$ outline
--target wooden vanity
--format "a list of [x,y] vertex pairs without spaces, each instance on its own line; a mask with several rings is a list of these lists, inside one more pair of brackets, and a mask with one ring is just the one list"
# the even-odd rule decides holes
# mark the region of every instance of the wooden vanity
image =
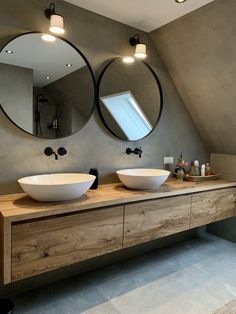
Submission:
[[193,228],[235,216],[236,188],[236,183],[223,180],[210,181],[202,183],[188,182],[180,182],[171,179],[156,191],[140,191],[128,190],[120,184],[101,185],[98,190],[91,190],[79,200],[61,203],[41,203],[34,201],[23,193],[0,196],[1,258],[1,276],[4,284],[9,283],[26,278],[101,255],[163,237]]

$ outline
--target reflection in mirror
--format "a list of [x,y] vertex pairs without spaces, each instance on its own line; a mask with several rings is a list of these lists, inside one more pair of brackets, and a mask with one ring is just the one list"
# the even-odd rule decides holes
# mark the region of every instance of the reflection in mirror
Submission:
[[121,57],[111,62],[104,70],[99,79],[99,98],[98,102],[99,109],[99,113],[105,125],[112,134],[124,140],[133,141],[141,139],[150,134],[157,124],[160,118],[162,110],[162,90],[157,76],[148,64],[142,61],[137,60],[133,63],[129,64],[123,62]]
[[147,133],[150,133],[152,129],[152,126],[148,119],[145,115],[140,106],[130,91],[125,92],[104,97],[101,97],[101,100],[106,108],[112,116],[115,122],[120,128],[127,138],[129,140],[131,140],[137,136],[141,138],[145,137]]
[[16,37],[11,41],[1,50],[0,57],[0,72],[2,79],[0,82],[0,103],[4,112],[13,123],[23,130],[33,135],[44,138],[58,138],[68,136],[76,132],[84,126],[91,116],[94,108],[95,86],[95,80],[90,66],[84,56],[71,44],[65,40],[55,37],[55,41],[51,42],[43,40],[41,33],[29,33]]

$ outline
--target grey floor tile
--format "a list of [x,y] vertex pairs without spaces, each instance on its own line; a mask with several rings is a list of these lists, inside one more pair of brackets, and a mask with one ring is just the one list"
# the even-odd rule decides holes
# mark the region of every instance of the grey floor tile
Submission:
[[110,303],[112,302],[107,302],[102,304],[101,304],[89,309],[89,310],[84,311],[83,314],[122,314]]
[[[128,261],[90,272],[86,274],[88,278],[91,282],[104,296],[110,300],[121,295],[150,283],[160,278],[167,276],[172,273],[182,270],[201,261],[206,259],[210,256],[212,257],[218,254],[224,244],[218,244],[218,238],[205,236],[207,237],[192,239],[181,244],[172,246],[151,252],[142,256],[134,258]],[[229,245],[229,251],[231,248]]]
[[186,241],[180,244],[157,250],[153,252],[119,263],[59,282],[15,297],[16,314],[75,314],[79,313],[90,314],[187,314],[209,314],[224,304],[232,300],[236,295],[236,245],[213,236],[207,235]]
[[31,291],[15,297],[15,314],[32,314],[30,313],[38,314],[66,314],[70,314],[81,313],[92,308],[107,302],[107,299],[94,287],[90,285],[86,278],[82,275],[80,275],[39,289]]
[[123,314],[129,314],[133,313],[140,314],[173,314],[211,314],[216,309],[233,299],[234,295],[219,281],[212,276],[198,269],[194,266],[192,266],[154,281],[146,285],[111,300],[111,303]]

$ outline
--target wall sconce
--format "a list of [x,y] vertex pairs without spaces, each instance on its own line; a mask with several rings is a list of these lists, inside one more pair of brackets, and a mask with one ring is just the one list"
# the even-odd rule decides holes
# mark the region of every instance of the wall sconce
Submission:
[[51,3],[48,9],[45,10],[45,15],[49,20],[50,18],[50,24],[49,31],[52,31],[50,32],[58,34],[62,34],[65,32],[64,27],[64,19],[62,15],[56,14],[55,8],[55,4],[53,3]]
[[146,44],[140,43],[140,36],[141,35],[138,34],[134,35],[134,36],[130,38],[129,43],[130,41],[131,46],[135,46],[135,51],[134,55],[136,58],[140,58],[141,59],[146,58],[147,54],[146,53]]

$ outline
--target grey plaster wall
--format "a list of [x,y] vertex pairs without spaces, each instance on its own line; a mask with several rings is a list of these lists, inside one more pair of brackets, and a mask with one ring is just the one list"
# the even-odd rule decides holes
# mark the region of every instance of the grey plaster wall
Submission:
[[235,135],[236,129],[236,90],[235,86],[236,82],[236,25],[235,20],[236,4],[235,0],[216,0],[211,3],[165,26],[150,33],[150,35],[174,82],[184,102],[209,150],[215,153],[232,154],[236,154],[236,139]]
[[[16,182],[17,178],[27,175],[45,173],[73,171],[88,171],[90,167],[98,167],[103,182],[109,182],[117,179],[114,173],[115,169],[130,167],[163,167],[163,156],[168,155],[176,157],[183,151],[185,159],[189,160],[198,159],[202,161],[208,161],[208,153],[193,122],[164,65],[157,53],[147,33],[140,32],[143,40],[148,44],[148,62],[152,64],[162,83],[164,94],[164,106],[163,115],[157,128],[149,137],[136,143],[130,143],[119,140],[110,135],[103,126],[96,111],[86,126],[78,133],[65,139],[49,140],[37,139],[22,132],[9,122],[2,112],[0,115],[0,160],[1,164],[0,189],[0,194],[18,192],[19,188]],[[74,6],[62,1],[55,1],[57,11],[65,17],[66,32],[65,37],[74,44],[78,46],[87,57],[91,64],[97,77],[108,60],[112,58],[133,53],[133,48],[129,45],[128,40],[137,30],[120,23]],[[48,21],[44,15],[44,9],[49,6],[49,1],[43,0],[2,0],[0,14],[0,46],[4,45],[8,40],[17,34],[29,31],[38,30],[46,32],[48,28]],[[69,153],[58,161],[43,155],[43,151],[46,146],[51,146],[55,149],[64,145]],[[141,159],[136,156],[125,156],[125,149],[130,146],[132,148],[142,145],[143,155]]]
[[[23,128],[24,127],[28,132],[32,132],[33,128],[33,110],[32,106],[33,96],[33,71],[30,69],[12,65],[0,63],[0,103],[6,112],[13,121],[16,121],[19,126]],[[19,111],[18,108],[22,108]]]
[[56,135],[58,137],[64,137],[75,132],[89,119],[94,103],[94,86],[92,77],[88,67],[84,65],[83,67],[63,77],[44,87],[44,90],[52,97],[55,104],[58,119],[59,128]]

